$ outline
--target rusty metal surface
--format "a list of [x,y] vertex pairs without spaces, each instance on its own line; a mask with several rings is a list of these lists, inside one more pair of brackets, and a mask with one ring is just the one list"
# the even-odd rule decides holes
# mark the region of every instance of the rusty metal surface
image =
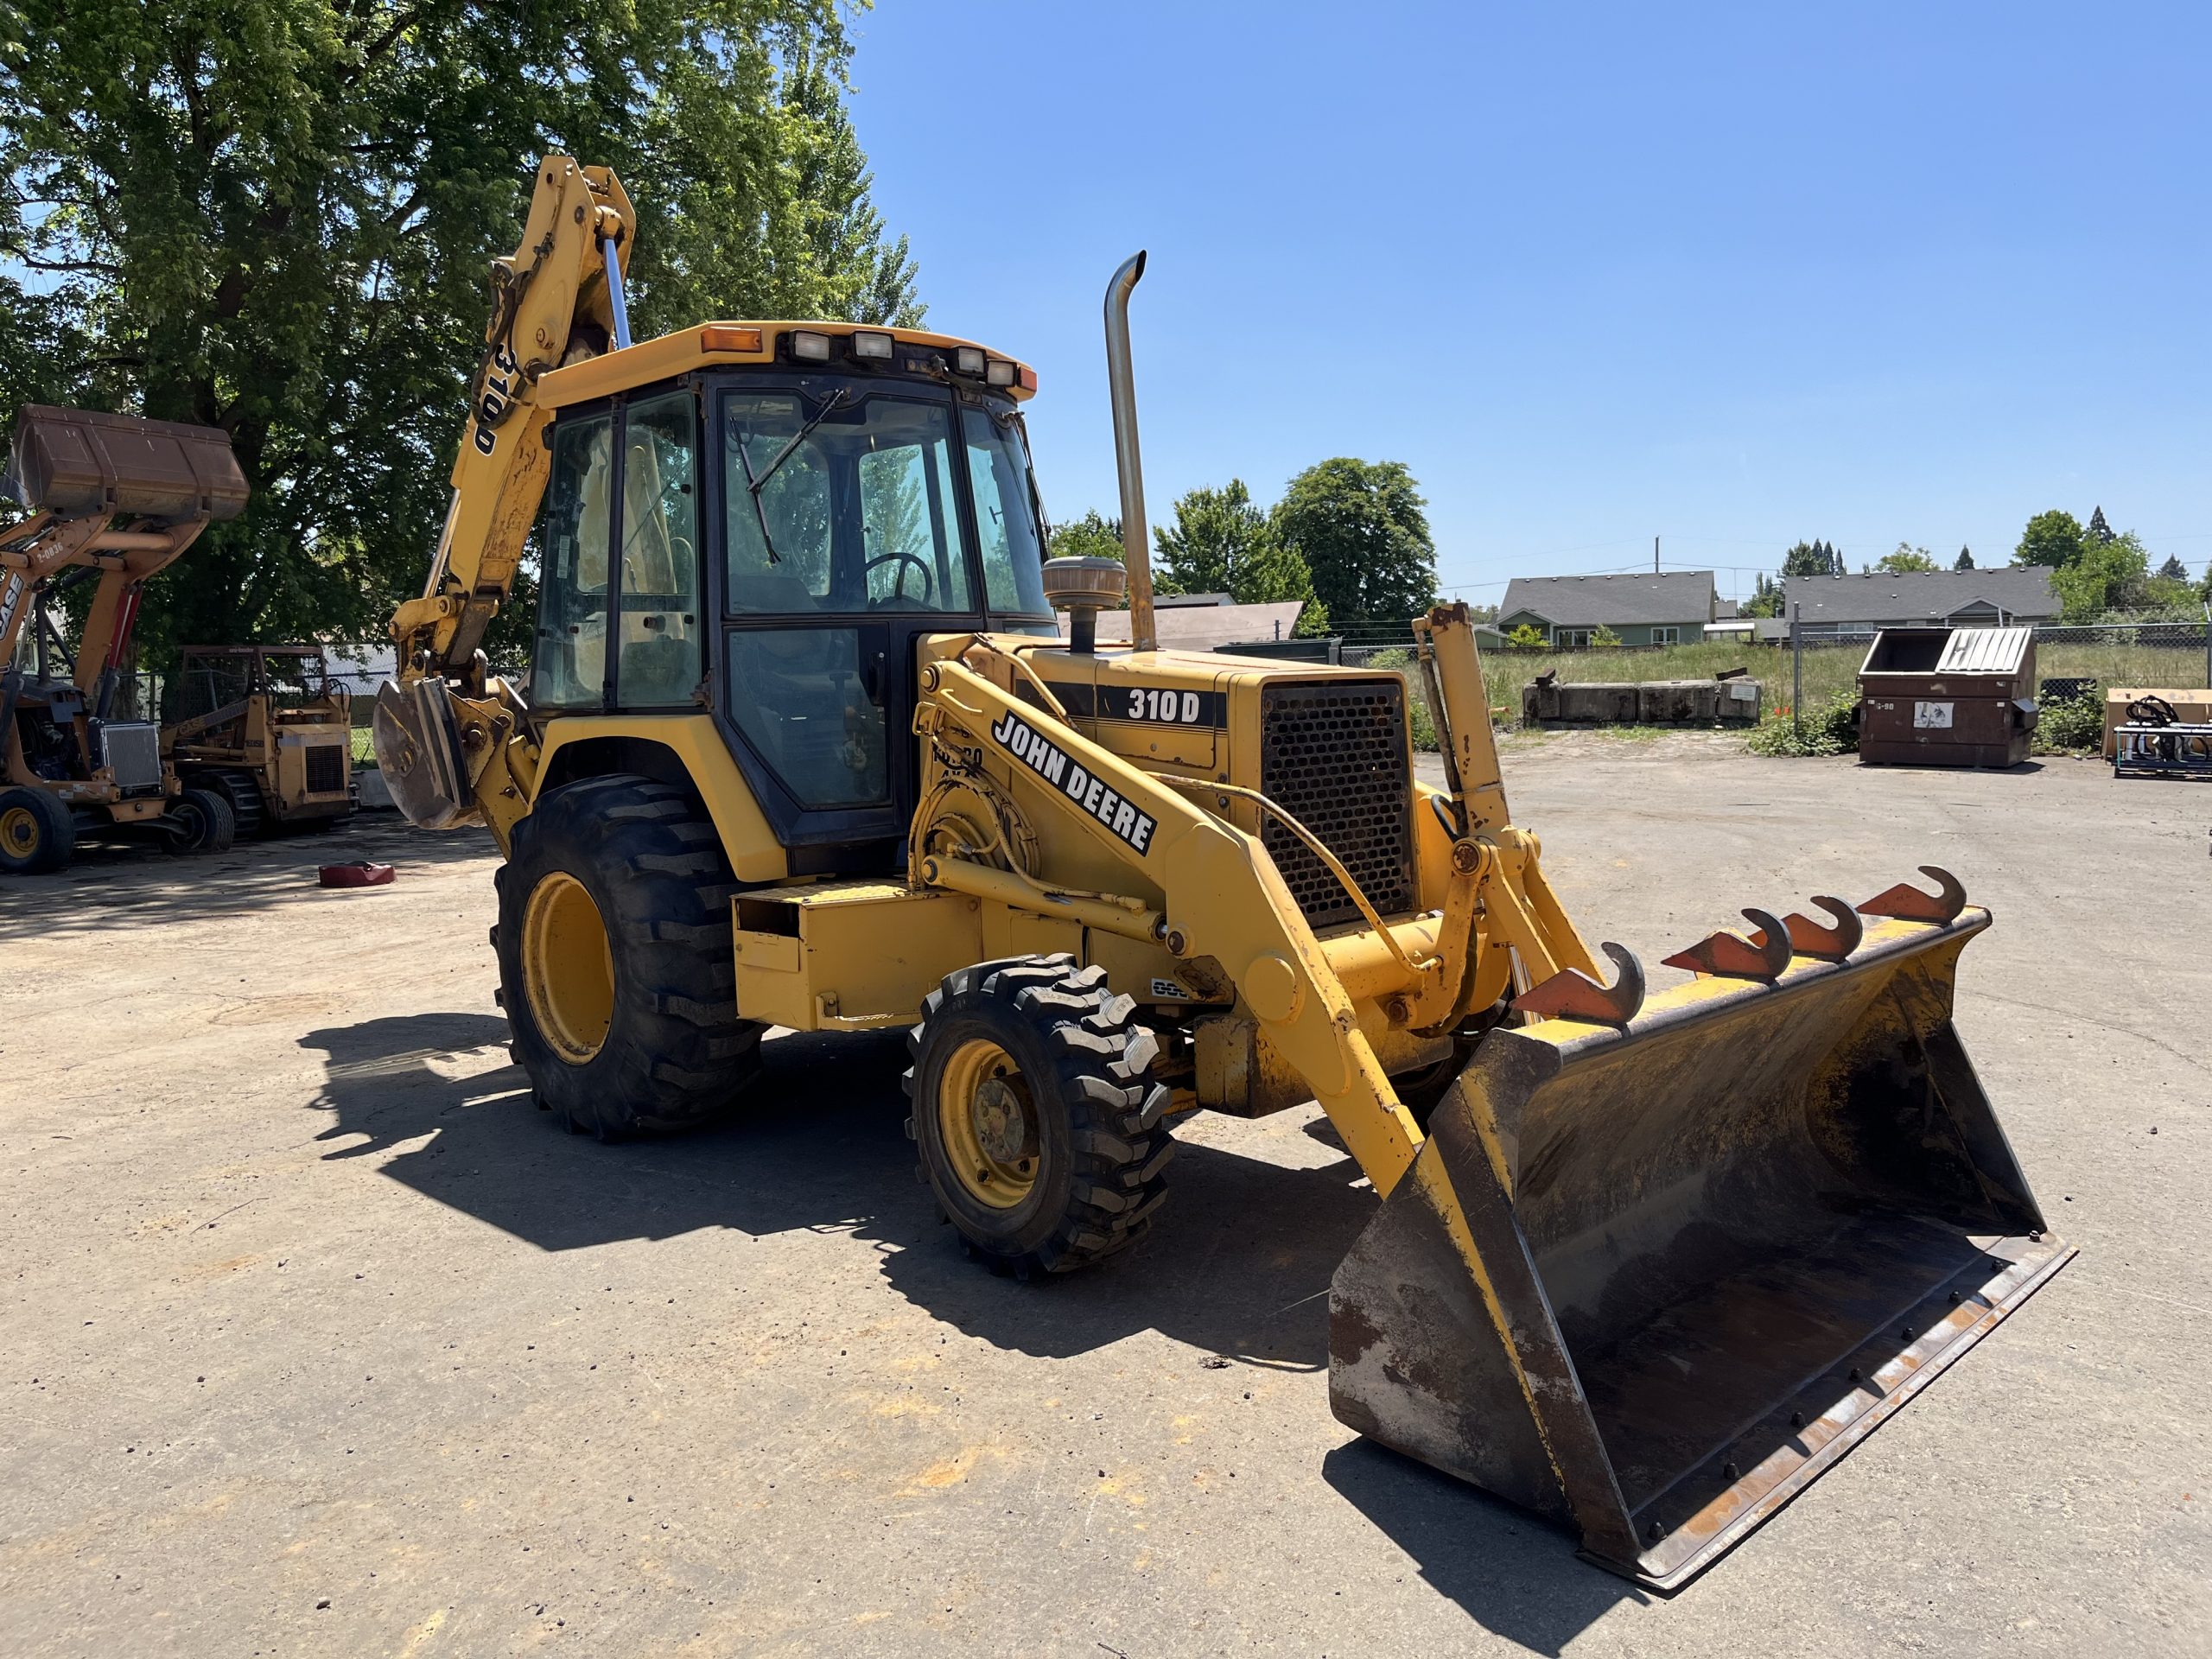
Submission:
[[1614,983],[1608,988],[1575,969],[1566,969],[1516,999],[1510,1007],[1515,1013],[1546,1019],[1562,1018],[1625,1027],[1640,1010],[1647,991],[1646,976],[1640,962],[1630,950],[1615,942],[1603,942],[1599,949],[1614,963],[1617,971]]
[[1788,928],[1768,912],[1748,907],[1741,912],[1755,925],[1755,931],[1746,938],[1724,929],[1662,960],[1665,965],[1681,968],[1703,975],[1775,982],[1789,967],[1794,952]]
[[14,432],[12,467],[24,500],[35,508],[65,515],[116,513],[172,520],[232,518],[244,510],[249,490],[225,431],[219,429],[71,409],[27,404],[20,412]]
[[1338,1416],[1366,1435],[1571,1525],[1590,1559],[1664,1593],[1679,1588],[1769,1517],[2017,1306],[2073,1254],[2052,1237],[1949,1020],[1958,953],[1990,921],[1942,871],[1935,894],[1905,883],[1857,907],[1817,901],[1834,925],[1758,913],[1758,943],[1722,933],[1701,943],[1705,976],[1650,995],[1625,1022],[1598,1019],[1599,987],[1547,982],[1560,1014],[1535,1027],[1494,1029],[1432,1119],[1432,1144],[1340,1268],[1332,1288],[1331,1390]]
[[1966,901],[1965,889],[1956,878],[1940,867],[1923,865],[1919,871],[1938,883],[1938,893],[1931,895],[1909,883],[1899,883],[1856,906],[1859,914],[1947,925],[1962,912]]
[[[1783,918],[1788,941],[1795,954],[1829,962],[1846,961],[1859,946],[1864,937],[1864,926],[1855,908],[1840,899],[1821,894],[1810,899],[1813,906],[1825,912],[1832,920],[1826,925],[1796,912]],[[1769,941],[1764,929],[1751,936],[1753,943],[1764,948]]]

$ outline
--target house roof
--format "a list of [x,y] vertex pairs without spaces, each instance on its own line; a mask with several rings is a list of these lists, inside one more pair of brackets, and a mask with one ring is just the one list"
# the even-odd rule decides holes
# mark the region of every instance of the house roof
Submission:
[[2015,566],[1981,570],[1784,577],[1784,616],[1789,601],[1797,601],[1803,623],[1844,624],[1921,620],[1940,620],[1980,601],[2010,614],[2034,620],[2056,616],[2061,607],[2050,588],[2049,569],[2035,566]]
[[1526,611],[1555,626],[1582,626],[1704,622],[1713,614],[1714,578],[1709,570],[1587,576],[1516,578],[1509,583],[1500,612],[1502,620]]
[[[1205,651],[1227,644],[1291,639],[1303,607],[1302,601],[1263,603],[1180,606],[1155,610],[1155,631],[1161,648]],[[1099,643],[1126,645],[1130,639],[1130,613],[1125,610],[1097,612],[1096,633]],[[1063,638],[1069,632],[1069,616],[1064,612],[1059,619]]]

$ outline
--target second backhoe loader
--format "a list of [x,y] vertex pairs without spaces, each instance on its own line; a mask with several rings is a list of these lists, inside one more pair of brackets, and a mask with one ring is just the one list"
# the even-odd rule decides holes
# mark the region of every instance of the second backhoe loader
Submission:
[[[159,725],[128,709],[124,697],[143,584],[177,559],[210,523],[237,517],[249,493],[226,433],[214,428],[33,404],[21,410],[12,435],[7,492],[24,505],[26,515],[0,529],[0,874],[38,874],[66,868],[82,836],[144,837],[178,853],[217,853],[230,848],[236,826],[231,803],[218,791],[181,780],[163,753]],[[79,581],[92,589],[76,651],[70,652],[48,604]]]
[[[394,798],[418,825],[487,824],[504,852],[496,939],[504,1003],[537,1097],[575,1128],[609,1136],[693,1122],[733,1096],[755,1069],[761,1032],[909,1028],[911,1130],[924,1179],[970,1249],[1018,1277],[1076,1269],[1126,1246],[1161,1205],[1176,1115],[1198,1108],[1249,1116],[1317,1099],[1377,1193],[1378,1211],[1336,1275],[1330,1308],[1333,1408],[1360,1432],[1554,1517],[1606,1567],[1669,1591],[1719,1557],[2002,1319],[2064,1262],[1951,1026],[1958,953],[1990,921],[1948,875],[1714,934],[1669,959],[1694,976],[1649,995],[1635,956],[1607,944],[1608,974],[1561,908],[1502,784],[1469,616],[1455,606],[1419,618],[1410,676],[1157,649],[1127,316],[1142,255],[1116,273],[1105,307],[1127,562],[1046,560],[1021,410],[1037,385],[1029,367],[963,338],[843,322],[714,321],[633,344],[621,286],[635,221],[613,176],[555,156],[541,166],[521,251],[494,270],[494,311],[430,578],[393,620],[402,672],[379,693],[374,738]],[[489,672],[479,646],[537,521],[540,601],[527,690]],[[1442,742],[1443,785],[1415,778],[1408,696],[1427,699]],[[1099,645],[1095,617],[1127,584],[1132,644]]]

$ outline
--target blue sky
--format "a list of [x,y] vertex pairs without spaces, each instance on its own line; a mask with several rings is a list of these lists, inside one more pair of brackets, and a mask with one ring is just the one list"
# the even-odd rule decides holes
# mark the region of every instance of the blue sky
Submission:
[[1827,537],[1857,567],[1904,541],[2002,563],[2032,512],[2093,508],[2201,571],[2212,552],[2206,459],[2212,442],[2212,9],[2177,5],[1414,6],[882,0],[856,21],[854,114],[890,226],[911,236],[933,327],[982,338],[1039,368],[1031,423],[1047,507],[1059,518],[1116,504],[1098,314],[1104,282],[1122,256],[1147,246],[1152,264],[1133,304],[1149,505],[1157,523],[1183,490],[1241,474],[1266,501],[1303,465],[1338,454],[1407,461],[1427,495],[1445,587],[1494,601],[1509,575],[1649,567],[1655,532],[1668,567],[1719,568],[1722,592],[1741,591],[1796,538]]

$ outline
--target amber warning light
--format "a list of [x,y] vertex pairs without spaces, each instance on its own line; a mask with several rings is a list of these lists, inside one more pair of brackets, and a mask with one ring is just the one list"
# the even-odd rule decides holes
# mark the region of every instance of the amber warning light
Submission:
[[700,330],[700,347],[702,352],[737,352],[757,353],[762,348],[762,334],[760,328],[709,324]]

